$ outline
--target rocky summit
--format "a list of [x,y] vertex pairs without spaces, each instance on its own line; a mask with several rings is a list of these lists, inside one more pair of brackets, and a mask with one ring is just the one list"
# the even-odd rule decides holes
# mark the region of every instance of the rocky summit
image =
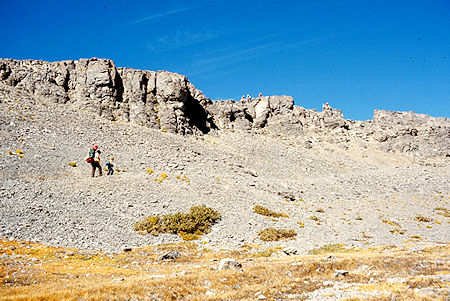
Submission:
[[[166,71],[146,71],[116,67],[112,60],[92,58],[73,61],[47,62],[43,61],[0,59],[0,236],[79,248],[114,251],[148,245],[181,241],[175,234],[142,235],[133,230],[134,223],[148,216],[188,211],[191,206],[205,204],[221,213],[221,220],[196,242],[211,248],[237,248],[244,245],[281,246],[298,254],[321,246],[339,243],[351,247],[364,247],[380,245],[399,245],[412,240],[431,244],[448,243],[450,238],[449,201],[450,119],[407,112],[375,111],[371,121],[347,120],[339,109],[325,108],[320,112],[295,105],[292,96],[265,96],[243,101],[209,99],[184,76]],[[115,172],[112,176],[90,177],[90,165],[84,161],[92,144],[98,144],[102,152],[102,167],[109,156],[115,156]],[[258,233],[267,228],[294,230],[294,238],[271,242],[262,241]],[[277,217],[257,214],[255,205],[281,214]]]

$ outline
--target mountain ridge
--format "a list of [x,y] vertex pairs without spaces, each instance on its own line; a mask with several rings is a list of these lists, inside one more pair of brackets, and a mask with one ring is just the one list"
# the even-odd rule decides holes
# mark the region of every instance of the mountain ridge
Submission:
[[[332,136],[333,142],[345,144],[350,139],[366,141],[371,140],[377,141],[381,149],[390,152],[401,152],[420,157],[449,156],[450,119],[443,117],[433,117],[412,112],[401,112],[374,110],[373,120],[357,121],[345,119],[341,111],[333,108],[325,108],[320,112],[295,105],[291,96],[265,96],[242,101],[226,100],[211,101],[184,76],[166,71],[150,71],[116,67],[112,60],[93,58],[86,59],[51,62],[27,60],[0,59],[0,81],[9,86],[28,91],[36,97],[59,103],[71,103],[80,108],[85,108],[109,120],[131,122],[151,128],[184,135],[196,134],[200,135],[214,131],[228,129],[250,131],[268,131],[297,136]],[[305,139],[307,145],[310,139]]]

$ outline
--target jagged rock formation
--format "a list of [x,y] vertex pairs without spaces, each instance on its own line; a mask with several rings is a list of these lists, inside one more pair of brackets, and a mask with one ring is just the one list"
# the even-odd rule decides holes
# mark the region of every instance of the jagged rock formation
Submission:
[[450,121],[446,118],[435,118],[421,114],[401,112],[375,111],[373,119],[365,122],[346,120],[340,110],[328,108],[320,112],[295,105],[291,96],[270,96],[236,102],[232,100],[212,101],[192,85],[185,76],[165,71],[146,71],[116,67],[111,60],[92,58],[75,61],[49,62],[29,60],[0,59],[0,81],[18,89],[23,89],[39,97],[58,103],[71,103],[81,108],[87,108],[101,116],[113,120],[122,120],[173,133],[188,134],[202,134],[215,130],[235,129],[248,131],[261,129],[285,135],[306,136],[305,145],[311,147],[314,139],[323,139],[333,143],[344,144],[351,140],[359,140],[363,143],[374,142],[381,149],[388,152],[402,152],[421,157],[449,156],[450,142]]
[[84,108],[88,108],[100,115],[111,120],[124,120],[133,122],[153,128],[158,128],[171,132],[185,134],[206,132],[212,126],[207,123],[207,117],[202,105],[207,101],[205,96],[190,83],[185,76],[165,71],[144,71],[125,68],[117,68],[111,60],[93,58],[74,61],[49,62],[30,60],[21,61],[8,59],[0,60],[0,80],[7,84],[32,93],[36,96],[59,103],[69,102]]

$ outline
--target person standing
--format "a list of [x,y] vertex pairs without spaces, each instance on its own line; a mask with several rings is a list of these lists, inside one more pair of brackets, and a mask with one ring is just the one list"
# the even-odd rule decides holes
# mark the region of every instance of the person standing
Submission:
[[109,159],[106,163],[106,165],[108,169],[107,175],[113,175],[114,171],[113,167],[114,167],[113,161],[114,163],[114,157],[112,156],[111,155]]
[[99,173],[99,175],[102,176],[102,171],[100,163],[100,157],[101,151],[99,150],[97,145],[94,145],[90,151],[88,160],[90,161],[92,167],[92,171],[91,176],[94,177],[95,177],[95,172],[98,167]]

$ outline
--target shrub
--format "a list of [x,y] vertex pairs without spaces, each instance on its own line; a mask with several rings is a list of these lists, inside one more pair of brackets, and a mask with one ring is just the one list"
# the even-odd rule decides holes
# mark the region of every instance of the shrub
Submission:
[[142,221],[135,223],[134,230],[138,231],[142,234],[149,233],[156,236],[160,233],[168,233],[177,234],[185,240],[189,240],[198,239],[201,235],[210,231],[210,227],[219,220],[221,217],[220,213],[203,205],[199,206],[195,206],[191,207],[189,213],[186,214],[181,212],[161,216],[150,216]]
[[289,239],[294,237],[298,234],[293,230],[280,229],[270,228],[265,228],[258,233],[260,239],[264,241],[277,241],[281,239]]
[[278,218],[279,217],[288,217],[285,213],[281,212],[282,213],[275,212],[269,209],[259,205],[257,205],[253,207],[253,210],[258,214],[265,216]]
[[150,216],[146,218],[142,221],[134,223],[134,230],[139,232],[144,235],[144,234],[149,233],[156,236],[161,232],[162,232],[162,225],[161,220],[159,216]]

